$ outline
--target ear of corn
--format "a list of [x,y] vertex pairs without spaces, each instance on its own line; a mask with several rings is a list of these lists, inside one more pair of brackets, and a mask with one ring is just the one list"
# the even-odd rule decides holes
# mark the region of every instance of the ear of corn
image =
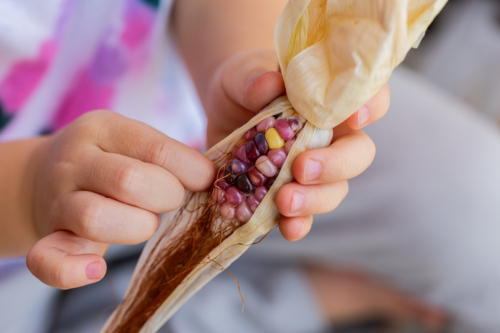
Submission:
[[[258,132],[266,133],[266,139],[270,149],[284,149],[288,154],[276,179],[248,221],[238,221],[236,216],[221,216],[223,201],[216,192],[214,200],[209,193],[188,193],[184,205],[177,211],[164,216],[160,229],[147,244],[138,263],[124,300],[107,322],[102,332],[157,332],[176,310],[204,285],[245,252],[250,244],[276,226],[280,218],[274,200],[277,190],[283,185],[293,180],[291,169],[294,159],[303,151],[329,145],[333,134],[331,129],[345,120],[371,98],[387,81],[392,71],[404,58],[409,49],[417,42],[433,19],[445,4],[447,0],[290,0],[279,20],[275,32],[276,48],[288,95],[277,99],[245,125],[205,153],[223,170],[234,156],[240,156],[240,160],[249,167],[256,161],[247,160],[248,156],[236,155],[242,142]],[[219,242],[194,244],[187,254],[201,256],[193,267],[185,267],[178,276],[165,278],[157,283],[154,290],[150,280],[152,275],[160,273],[168,267],[169,262],[158,263],[168,252],[175,251],[187,233],[195,230],[201,214],[210,214],[210,232],[221,237]],[[306,121],[295,139],[281,131],[285,139],[279,135],[279,127],[271,117],[279,114],[281,118],[296,117]],[[176,282],[171,292],[162,293],[161,286]],[[251,189],[245,195],[244,201],[256,196]],[[241,172],[248,172],[247,167],[236,166]],[[222,172],[224,178],[232,170]],[[136,316],[144,316],[143,320],[136,320]],[[147,306],[150,302],[158,305],[153,307]]]

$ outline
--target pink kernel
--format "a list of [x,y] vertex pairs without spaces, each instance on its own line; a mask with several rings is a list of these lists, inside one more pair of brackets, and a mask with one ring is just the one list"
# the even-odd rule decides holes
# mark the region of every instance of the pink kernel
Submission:
[[267,155],[270,161],[278,168],[282,168],[287,156],[287,153],[282,149],[273,149],[275,150],[271,150]]
[[283,140],[287,141],[294,137],[295,133],[295,132],[291,127],[289,123],[284,119],[279,119],[275,124],[275,128],[283,139]]
[[292,147],[296,140],[295,139],[291,139],[293,140],[290,140],[286,143],[285,148],[286,153],[289,154],[290,150],[291,152]]
[[247,141],[254,137],[257,132],[255,128],[256,127],[252,128],[245,133],[244,137],[245,141]]
[[242,202],[237,208],[236,211],[236,216],[239,221],[244,223],[249,221],[251,218],[253,214],[248,205],[246,202]]
[[256,168],[263,174],[267,177],[272,177],[278,173],[278,170],[276,166],[271,162],[267,156],[262,156],[257,159],[256,164]]
[[255,212],[258,207],[260,203],[253,195],[252,195],[247,198],[247,202],[246,200],[248,206],[252,212]]
[[275,118],[271,116],[271,117],[266,118],[263,120],[256,126],[257,132],[264,132],[268,130],[270,128],[274,127],[274,126],[276,122]]
[[224,219],[228,219],[229,220],[234,219],[236,210],[234,209],[236,208],[232,207],[229,203],[224,203],[221,207],[220,209],[221,215]]
[[238,190],[235,186],[230,186],[226,191],[226,196],[229,203],[233,206],[237,206],[241,204],[245,199],[245,197],[243,193]]
[[255,198],[260,202],[262,202],[262,201],[267,193],[268,193],[268,189],[267,188],[263,186],[258,186],[260,187],[257,187],[254,193]]
[[267,180],[267,177],[262,174],[257,168],[253,168],[248,171],[248,176],[253,185],[258,186],[263,186]]

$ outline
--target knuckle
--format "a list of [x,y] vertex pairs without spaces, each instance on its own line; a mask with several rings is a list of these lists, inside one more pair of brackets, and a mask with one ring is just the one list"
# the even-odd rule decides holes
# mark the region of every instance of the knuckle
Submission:
[[140,167],[135,163],[131,163],[122,167],[120,171],[117,173],[116,186],[117,193],[123,196],[129,197],[132,195],[137,184],[143,183],[144,177],[144,173]]
[[342,155],[338,155],[337,160],[337,170],[338,174],[337,178],[343,180],[348,178],[349,170],[349,164],[346,157]]
[[70,125],[71,131],[74,135],[85,137],[96,137],[106,128],[106,124],[109,124],[109,118],[117,115],[111,111],[101,110],[97,110],[95,111],[88,112],[81,116],[75,121]]
[[176,160],[176,154],[174,150],[170,149],[164,140],[154,140],[151,144],[146,157],[146,162],[157,165],[161,166],[165,164],[167,160]]
[[101,214],[104,209],[104,203],[100,200],[93,200],[86,204],[85,204],[82,210],[79,223],[81,230],[86,236],[91,237],[95,235],[99,234],[99,230],[102,229],[100,218]]

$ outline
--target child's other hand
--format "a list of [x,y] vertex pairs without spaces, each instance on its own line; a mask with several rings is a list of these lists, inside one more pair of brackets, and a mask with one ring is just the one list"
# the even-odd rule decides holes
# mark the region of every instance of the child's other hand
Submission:
[[62,289],[74,288],[98,281],[105,275],[106,264],[102,257],[105,253],[109,243],[124,244],[138,244],[150,238],[159,226],[159,214],[176,209],[183,201],[185,190],[200,191],[208,189],[215,179],[216,167],[212,162],[196,151],[166,136],[147,125],[107,111],[95,111],[85,115],[63,130],[44,140],[34,157],[32,165],[35,180],[32,193],[33,220],[39,235],[44,238],[37,242],[28,254],[27,265],[31,272],[44,283]]
[[[360,129],[365,126],[378,120],[388,111],[390,99],[390,93],[388,84],[360,110],[351,116],[347,121],[335,128],[332,144],[326,148],[303,152],[294,162],[293,171],[296,182],[283,186],[277,193],[276,204],[283,217],[280,222],[280,231],[286,239],[292,241],[302,238],[309,232],[312,224],[312,215],[329,212],[336,208],[348,193],[347,180],[356,176],[366,170],[373,160],[375,153],[375,147],[371,139]],[[205,105],[208,119],[208,143],[212,145],[229,135],[232,131],[242,125],[276,98],[285,93],[285,88],[274,50],[254,50],[237,54],[224,63],[217,72],[211,84]]]

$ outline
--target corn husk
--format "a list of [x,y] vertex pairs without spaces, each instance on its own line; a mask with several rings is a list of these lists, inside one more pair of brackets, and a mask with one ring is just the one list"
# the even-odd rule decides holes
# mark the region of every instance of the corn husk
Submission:
[[[249,222],[237,229],[216,247],[192,270],[149,318],[139,332],[146,333],[157,332],[161,327],[191,296],[243,254],[254,241],[274,228],[281,217],[274,203],[276,192],[281,186],[293,180],[291,166],[296,156],[305,150],[328,146],[332,138],[332,128],[341,123],[368,101],[387,81],[392,71],[404,58],[411,47],[420,40],[426,29],[445,4],[447,0],[291,0],[284,10],[277,24],[275,33],[277,54],[287,89],[287,97],[278,98],[244,126],[208,151],[206,155],[221,166],[225,152],[231,151],[244,134],[265,118],[272,115],[297,116],[307,120],[284,164],[276,181]],[[126,318],[147,287],[147,271],[154,269],[155,258],[160,257],[187,228],[197,220],[198,207],[210,201],[208,193],[196,193],[188,196],[182,210],[163,216],[161,228],[147,244],[138,263],[127,292],[124,301],[108,320],[102,332],[119,332],[117,328]]]

